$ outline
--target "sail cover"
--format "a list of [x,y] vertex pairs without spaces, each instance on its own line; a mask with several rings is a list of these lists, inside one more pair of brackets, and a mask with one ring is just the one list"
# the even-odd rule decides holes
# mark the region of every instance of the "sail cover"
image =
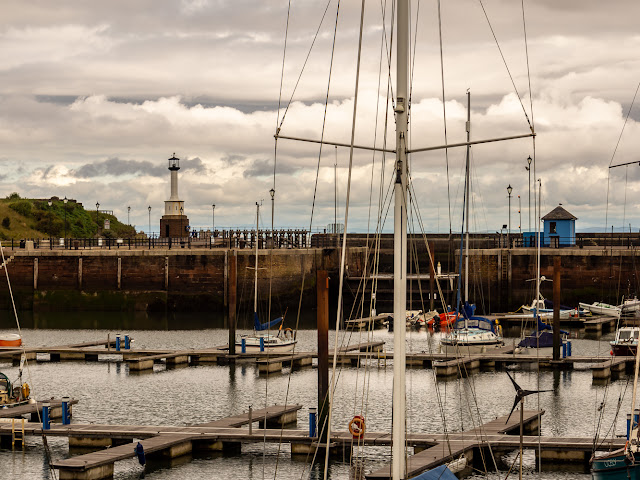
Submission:
[[411,480],[457,480],[457,477],[448,469],[446,465],[443,465],[427,471],[417,476],[412,478]]
[[261,331],[266,330],[272,327],[273,327],[279,323],[282,322],[283,318],[279,317],[269,322],[263,323],[260,322],[257,312],[254,312],[254,327],[256,331]]

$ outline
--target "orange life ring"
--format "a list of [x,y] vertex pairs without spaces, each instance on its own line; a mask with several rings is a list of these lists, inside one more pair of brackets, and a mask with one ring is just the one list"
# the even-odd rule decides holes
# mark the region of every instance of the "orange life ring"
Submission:
[[366,428],[365,421],[364,417],[360,415],[355,415],[349,424],[349,431],[352,435],[354,439],[358,439],[363,438]]
[[286,339],[287,338],[293,339],[294,337],[293,330],[290,328],[285,328],[283,332]]

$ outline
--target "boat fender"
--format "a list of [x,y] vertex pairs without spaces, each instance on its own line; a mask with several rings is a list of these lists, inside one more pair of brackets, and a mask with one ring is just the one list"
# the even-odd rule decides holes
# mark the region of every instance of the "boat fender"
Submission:
[[143,446],[140,442],[138,442],[134,450],[140,464],[140,465],[145,466],[146,462],[145,454]]
[[613,356],[613,350],[611,350],[610,353],[611,356]]
[[366,429],[364,416],[359,415],[355,415],[349,424],[349,431],[352,435],[354,439],[359,439],[363,437]]
[[22,384],[21,389],[22,397],[23,399],[27,399],[29,397],[30,393],[30,388],[28,384],[26,382]]

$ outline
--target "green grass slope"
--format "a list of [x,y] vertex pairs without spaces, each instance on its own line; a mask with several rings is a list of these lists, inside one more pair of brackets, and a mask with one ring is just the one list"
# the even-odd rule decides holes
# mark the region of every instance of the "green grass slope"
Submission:
[[[100,226],[96,221],[96,212],[86,211],[82,205],[70,200],[66,205],[61,198],[53,197],[51,207],[46,200],[21,198],[16,192],[4,199],[0,199],[0,239],[20,239],[52,237],[61,237],[65,236],[73,238],[88,238],[97,236],[117,238],[135,237],[136,233],[134,228],[119,221],[115,216],[105,214],[101,212],[98,219]],[[105,219],[110,219],[110,230],[103,229]]]

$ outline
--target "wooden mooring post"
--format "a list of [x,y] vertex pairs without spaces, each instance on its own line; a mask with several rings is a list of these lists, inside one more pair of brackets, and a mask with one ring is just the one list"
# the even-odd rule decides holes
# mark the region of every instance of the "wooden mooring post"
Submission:
[[560,346],[561,340],[560,333],[560,305],[561,301],[560,296],[561,266],[561,256],[554,256],[553,287],[553,346],[552,353],[554,362],[560,360]]
[[228,256],[229,265],[228,286],[227,290],[229,298],[228,299],[229,336],[228,344],[229,346],[229,355],[236,355],[235,347],[236,327],[236,307],[237,285],[237,250],[230,250]]
[[329,409],[329,373],[328,369],[329,363],[328,339],[329,309],[329,280],[327,270],[319,270],[317,273],[317,315],[318,369],[318,440],[322,443],[327,441],[327,428],[323,428],[326,422]]

